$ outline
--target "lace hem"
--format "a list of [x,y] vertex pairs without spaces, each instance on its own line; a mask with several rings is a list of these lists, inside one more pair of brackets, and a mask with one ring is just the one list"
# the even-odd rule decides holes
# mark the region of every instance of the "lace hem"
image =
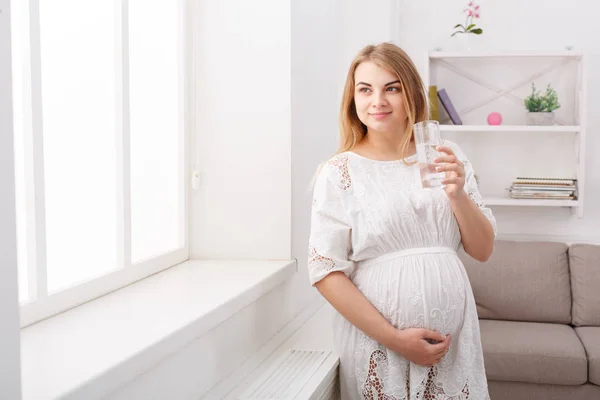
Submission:
[[309,264],[317,264],[322,267],[326,270],[329,271],[335,268],[336,264],[334,260],[330,258],[320,255],[315,248],[311,248],[310,253]]
[[438,371],[437,366],[430,367],[426,378],[413,389],[414,395],[411,392],[408,373],[408,368],[405,379],[406,383],[406,396],[401,398],[396,397],[386,392],[383,377],[379,375],[378,367],[387,361],[387,355],[381,350],[372,351],[369,361],[369,368],[367,376],[362,389],[362,398],[366,400],[490,400],[489,395],[482,399],[473,399],[470,392],[468,378],[466,381],[459,395],[451,396],[446,394],[442,386],[436,383],[436,379]]
[[[421,397],[425,400],[474,400],[470,397],[469,384],[468,379],[466,382],[460,394],[456,396],[451,396],[447,395],[442,387],[438,386],[435,382],[435,378],[437,374],[437,368],[434,366],[429,369],[428,375],[425,383],[420,385],[424,386],[423,397]],[[418,394],[416,397],[417,399],[421,398]]]
[[[377,369],[380,363],[384,362],[388,359],[384,352],[380,350],[376,350],[371,355],[369,361],[369,369],[366,380],[363,386],[362,395],[365,400],[402,400],[384,393],[384,387],[383,380],[379,377]],[[408,388],[408,379],[407,381],[407,390]]]

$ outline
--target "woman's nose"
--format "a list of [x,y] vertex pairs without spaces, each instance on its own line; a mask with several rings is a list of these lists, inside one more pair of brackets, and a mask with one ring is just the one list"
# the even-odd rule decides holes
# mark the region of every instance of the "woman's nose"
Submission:
[[373,106],[374,106],[378,108],[386,105],[387,103],[384,92],[376,92],[374,93],[373,102]]

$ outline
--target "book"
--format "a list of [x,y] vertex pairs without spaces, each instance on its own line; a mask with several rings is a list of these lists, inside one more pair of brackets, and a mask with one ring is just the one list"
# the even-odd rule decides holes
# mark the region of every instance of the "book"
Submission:
[[544,190],[540,191],[536,190],[528,190],[514,189],[510,189],[511,193],[519,195],[532,195],[537,194],[547,196],[559,196],[572,195],[574,191],[573,190],[567,191],[558,191]]
[[513,182],[513,184],[541,185],[568,185],[566,186],[574,185],[576,180],[572,179],[558,178],[545,178],[523,177],[517,177]]
[[509,189],[511,198],[520,199],[556,199],[569,200],[576,199],[577,183],[577,179],[551,178],[521,177],[517,177],[512,183]]
[[574,200],[576,196],[570,195],[554,195],[535,193],[537,194],[519,194],[511,193],[511,198],[516,199],[535,199],[558,200]]
[[437,86],[433,85],[429,87],[429,119],[432,120],[440,121],[439,114],[439,108],[437,90]]
[[461,125],[463,124],[454,106],[451,101],[447,92],[444,88],[438,91],[438,98],[451,120],[454,125]]
[[576,185],[562,186],[530,185],[525,185],[513,184],[511,187],[515,189],[524,190],[548,191],[572,191],[576,189]]

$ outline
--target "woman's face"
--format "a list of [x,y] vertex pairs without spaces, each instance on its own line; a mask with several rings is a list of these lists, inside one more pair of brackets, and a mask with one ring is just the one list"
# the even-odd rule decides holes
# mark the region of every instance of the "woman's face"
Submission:
[[360,63],[355,72],[355,91],[354,95],[357,114],[362,123],[366,125],[369,131],[384,132],[398,132],[402,135],[405,130],[407,117],[402,94],[400,82],[395,74],[386,69],[382,68],[370,61]]

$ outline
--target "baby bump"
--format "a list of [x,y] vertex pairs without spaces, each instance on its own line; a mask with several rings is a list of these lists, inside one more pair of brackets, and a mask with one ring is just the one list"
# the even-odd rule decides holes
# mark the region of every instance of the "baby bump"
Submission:
[[401,329],[410,328],[424,328],[434,330],[443,334],[455,334],[459,332],[463,323],[465,303],[465,276],[463,267],[456,254],[420,254],[395,258],[366,266],[359,265],[353,281],[359,289],[391,324]]

